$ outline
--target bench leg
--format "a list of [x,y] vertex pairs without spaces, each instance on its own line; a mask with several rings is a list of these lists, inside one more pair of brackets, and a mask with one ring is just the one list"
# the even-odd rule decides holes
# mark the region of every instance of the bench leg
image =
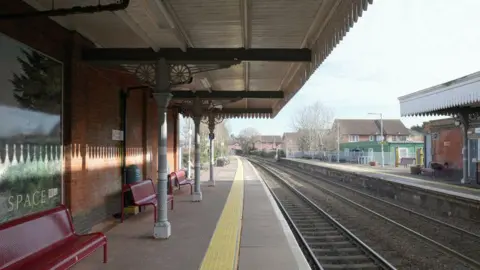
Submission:
[[121,223],[123,223],[124,219],[124,193],[122,189],[121,200]]
[[171,204],[171,210],[175,209],[174,208],[174,200],[172,197]]
[[190,184],[191,190],[191,196],[193,193],[193,186],[194,185]]
[[157,221],[157,207],[154,205],[153,204],[154,210],[154,225]]
[[103,249],[103,262],[106,263],[107,263],[108,259],[107,247],[107,243],[105,243]]

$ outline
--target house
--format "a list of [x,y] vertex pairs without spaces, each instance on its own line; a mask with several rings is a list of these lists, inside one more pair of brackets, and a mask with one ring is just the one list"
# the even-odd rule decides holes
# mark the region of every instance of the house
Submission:
[[336,135],[339,138],[340,144],[340,150],[343,156],[351,156],[353,152],[357,156],[367,156],[370,160],[374,160],[380,163],[382,140],[383,142],[384,160],[385,164],[393,164],[398,163],[399,159],[403,157],[416,157],[418,161],[423,160],[420,156],[423,151],[423,140],[417,134],[413,134],[399,119],[383,119],[383,135],[385,140],[382,139],[382,133],[380,130],[382,124],[380,120],[364,119],[336,119],[328,136]]
[[298,141],[300,136],[299,132],[285,132],[282,136],[282,141],[281,148],[284,150],[287,157],[291,157],[295,156],[296,153],[300,152],[300,149]]
[[234,154],[238,152],[236,151],[242,150],[242,148],[239,142],[238,142],[233,139],[231,139],[227,141],[228,146],[228,150],[230,154]]
[[257,136],[254,140],[254,148],[257,150],[264,151],[262,150],[268,151],[275,150],[282,144],[282,140],[281,136],[275,135],[259,135],[261,136]]

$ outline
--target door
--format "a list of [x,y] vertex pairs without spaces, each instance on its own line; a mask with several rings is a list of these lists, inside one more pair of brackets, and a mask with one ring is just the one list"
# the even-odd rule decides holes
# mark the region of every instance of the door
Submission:
[[425,135],[425,163],[425,167],[429,166],[431,161],[432,161],[432,139],[431,135]]
[[469,139],[468,142],[468,178],[476,180],[477,172],[478,149],[478,139]]

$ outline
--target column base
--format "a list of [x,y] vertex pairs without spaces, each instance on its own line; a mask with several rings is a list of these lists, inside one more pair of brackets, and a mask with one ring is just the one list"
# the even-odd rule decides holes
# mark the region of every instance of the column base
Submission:
[[192,202],[198,202],[202,201],[202,193],[200,192],[194,192],[192,195]]
[[211,187],[215,187],[215,181],[209,180],[208,182],[208,186]]
[[156,222],[153,229],[153,235],[155,239],[168,239],[171,234],[171,226],[170,222],[166,221],[162,221],[164,222]]

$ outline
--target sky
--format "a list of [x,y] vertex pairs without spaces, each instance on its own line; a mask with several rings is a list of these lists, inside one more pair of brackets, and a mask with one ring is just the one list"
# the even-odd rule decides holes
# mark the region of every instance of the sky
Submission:
[[[236,134],[244,128],[253,127],[264,135],[281,135],[285,132],[292,131],[292,117],[304,106],[320,101],[332,110],[336,118],[377,118],[367,113],[382,113],[385,118],[400,118],[398,97],[455,79],[480,70],[480,14],[480,0],[376,0],[367,10],[325,61],[274,119],[229,119],[230,132]],[[434,118],[409,117],[400,119],[408,127]]]

